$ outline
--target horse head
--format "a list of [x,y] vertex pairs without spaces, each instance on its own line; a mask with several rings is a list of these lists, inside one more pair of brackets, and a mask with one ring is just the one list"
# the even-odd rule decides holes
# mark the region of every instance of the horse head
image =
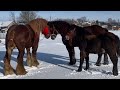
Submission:
[[49,28],[51,34],[51,38],[53,41],[56,37],[58,33],[58,32],[55,26],[52,22],[49,22],[46,24],[50,27]]
[[31,27],[35,33],[36,34],[39,36],[40,34],[41,31],[43,35],[44,34],[45,38],[47,38],[47,40],[50,36],[49,26],[47,25],[48,21],[44,19],[40,18],[35,19],[33,20],[28,23]]
[[50,32],[48,27],[46,27],[42,30],[42,35],[43,33],[46,39],[47,37],[47,40],[50,36]]

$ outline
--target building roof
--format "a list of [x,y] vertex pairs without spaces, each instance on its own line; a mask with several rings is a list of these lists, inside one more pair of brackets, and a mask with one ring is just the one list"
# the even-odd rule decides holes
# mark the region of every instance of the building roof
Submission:
[[0,27],[5,27],[12,23],[14,21],[4,21],[0,22]]

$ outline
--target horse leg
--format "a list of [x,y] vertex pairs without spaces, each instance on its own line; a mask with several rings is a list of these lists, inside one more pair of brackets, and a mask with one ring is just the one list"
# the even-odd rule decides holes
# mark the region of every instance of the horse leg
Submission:
[[109,37],[106,38],[105,36],[104,41],[104,45],[103,45],[106,52],[109,56],[113,64],[113,68],[112,71],[114,76],[117,76],[118,74],[118,64],[117,66],[118,62],[118,58],[116,52],[117,54],[117,50],[115,41],[108,38]]
[[102,64],[107,65],[109,64],[107,53],[105,51],[104,56],[104,63]]
[[98,59],[95,65],[98,66],[102,65],[101,64],[102,53],[99,53],[98,55]]
[[4,73],[5,75],[9,75],[14,74],[14,70],[10,64],[11,55],[13,50],[13,48],[11,47],[7,47],[6,53],[4,59]]
[[32,65],[31,57],[30,48],[25,49],[27,50],[27,64],[30,68]]
[[108,54],[113,64],[113,71],[112,69],[113,75],[117,76],[118,74],[118,70],[117,66],[118,62],[118,56],[117,58],[116,53],[112,53],[115,51],[111,52],[110,51],[109,49]]
[[16,74],[19,75],[25,75],[27,73],[24,67],[23,62],[23,57],[25,52],[24,49],[26,48],[19,49],[21,48],[18,48],[19,52],[18,57],[17,56],[18,63],[16,69]]
[[85,56],[86,62],[86,66],[85,70],[88,70],[89,68],[89,53],[86,53],[86,58]]
[[82,70],[82,66],[84,62],[84,58],[86,57],[86,53],[83,51],[81,51],[80,54],[80,66],[79,64],[78,72],[81,72]]
[[75,52],[74,47],[69,47],[71,46],[66,45],[66,47],[68,51],[70,59],[69,65],[70,64],[71,65],[74,65],[76,63]]
[[117,62],[118,64],[118,58],[115,54],[115,56],[111,58],[113,65],[113,71],[112,69],[113,75],[117,76],[118,74]]
[[110,57],[110,58],[113,64],[113,71],[112,69],[113,75],[117,76],[118,74],[118,67],[117,69],[118,57],[115,55],[111,56]]
[[32,49],[32,66],[36,66],[36,68],[39,64],[39,63],[36,58],[36,54],[38,46],[37,44],[37,46],[33,46]]

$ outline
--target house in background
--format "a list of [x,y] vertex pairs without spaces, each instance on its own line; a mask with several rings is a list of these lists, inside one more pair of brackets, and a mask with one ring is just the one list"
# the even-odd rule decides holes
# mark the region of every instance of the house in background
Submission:
[[0,33],[6,33],[9,27],[13,25],[15,23],[12,21],[0,21]]
[[12,21],[0,21],[0,39],[5,39],[8,28],[14,24],[14,22]]

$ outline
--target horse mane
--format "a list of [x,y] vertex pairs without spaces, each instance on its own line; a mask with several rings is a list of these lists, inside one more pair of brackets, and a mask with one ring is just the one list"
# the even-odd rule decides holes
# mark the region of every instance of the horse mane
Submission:
[[63,32],[61,33],[65,33],[70,27],[71,26],[68,22],[60,20],[59,21],[57,20],[55,21],[49,21],[48,24],[51,28],[55,27],[55,28],[59,33]]
[[92,33],[86,30],[82,27],[78,26],[74,24],[71,25],[71,30],[74,30],[75,27],[76,33],[77,34],[80,36],[82,36],[86,34],[90,35]]
[[49,21],[49,22],[54,24],[57,23],[70,24],[68,22],[60,20],[55,20],[57,21]]
[[33,30],[33,31],[39,35],[42,30],[46,27],[48,27],[47,22],[48,24],[48,21],[42,18],[36,18],[38,19],[31,20],[28,24],[29,26],[30,24],[30,26]]
[[59,20],[60,21],[57,20],[55,21],[50,21],[49,20],[48,25],[52,26],[50,25],[56,25],[54,26],[58,25],[58,26],[62,25],[66,25],[70,26],[70,24],[68,22]]

